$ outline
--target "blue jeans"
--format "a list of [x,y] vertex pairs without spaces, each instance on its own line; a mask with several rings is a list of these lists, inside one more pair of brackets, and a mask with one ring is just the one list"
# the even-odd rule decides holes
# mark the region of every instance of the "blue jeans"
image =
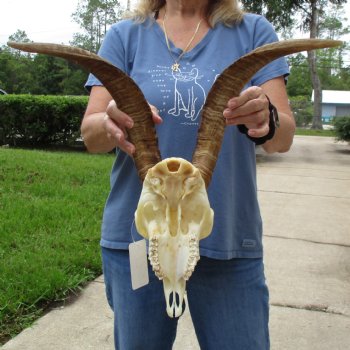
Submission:
[[[202,350],[269,350],[268,316],[269,318],[268,291],[265,281],[263,263],[262,259],[244,259],[218,260],[201,257],[193,274],[187,284],[187,293],[188,303],[197,338]],[[114,312],[114,330],[115,348],[119,350],[164,350],[171,349],[175,339],[178,319],[169,318],[167,314],[162,282],[156,278],[149,265],[150,283],[146,286],[134,291],[131,286],[129,259],[128,251],[102,248],[103,266],[107,297],[109,303]]]

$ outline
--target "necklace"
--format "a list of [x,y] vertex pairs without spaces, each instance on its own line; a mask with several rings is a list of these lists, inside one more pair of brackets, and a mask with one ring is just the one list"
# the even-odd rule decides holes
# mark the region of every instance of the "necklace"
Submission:
[[162,21],[165,38],[168,50],[174,62],[174,63],[171,67],[172,71],[176,72],[179,71],[180,65],[179,63],[184,54],[185,54],[192,43],[199,30],[201,24],[203,20],[202,18],[198,23],[195,31],[193,35],[183,51],[176,60],[171,51],[167,32],[166,27],[166,9],[165,11],[163,21]]

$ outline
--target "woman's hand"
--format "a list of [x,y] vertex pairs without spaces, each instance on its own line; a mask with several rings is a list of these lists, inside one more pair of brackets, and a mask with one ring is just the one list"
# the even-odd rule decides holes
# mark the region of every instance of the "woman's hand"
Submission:
[[[104,128],[106,132],[109,139],[114,139],[116,146],[131,156],[135,151],[135,146],[128,141],[128,136],[127,131],[133,127],[134,123],[131,117],[126,114],[119,109],[118,108],[114,100],[111,100],[108,105],[106,111],[104,118]],[[162,122],[162,118],[159,116],[157,108],[151,105],[150,106],[152,113],[152,117],[155,124],[159,124]]]
[[267,135],[269,131],[269,117],[270,113],[269,108],[269,102],[261,87],[253,86],[242,92],[240,96],[233,98],[228,101],[227,108],[224,110],[223,115],[226,120],[226,125],[236,125],[243,124],[249,129],[248,134],[249,136],[258,138]]

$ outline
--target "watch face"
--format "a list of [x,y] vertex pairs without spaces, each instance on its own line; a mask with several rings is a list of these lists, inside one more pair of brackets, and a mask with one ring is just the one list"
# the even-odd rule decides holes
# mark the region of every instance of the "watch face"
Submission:
[[273,113],[276,127],[279,127],[280,126],[279,117],[276,107],[273,106]]
[[278,113],[276,108],[269,100],[269,107],[270,113],[270,117],[272,117],[274,121],[275,125],[275,127],[279,127],[280,126]]

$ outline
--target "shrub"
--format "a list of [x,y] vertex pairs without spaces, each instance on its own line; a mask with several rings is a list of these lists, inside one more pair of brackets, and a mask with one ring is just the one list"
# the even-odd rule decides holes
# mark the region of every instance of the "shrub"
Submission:
[[27,95],[5,95],[0,97],[0,144],[18,145],[45,146],[53,144],[60,145],[72,145],[80,136],[80,125],[83,114],[87,104],[87,96],[49,96]]
[[337,117],[333,119],[334,124],[334,128],[336,135],[337,140],[342,141],[350,142],[350,116],[348,117]]
[[293,112],[297,127],[304,127],[308,126],[311,122],[313,117],[313,108],[310,99],[305,96],[298,96],[290,98],[290,105]]

